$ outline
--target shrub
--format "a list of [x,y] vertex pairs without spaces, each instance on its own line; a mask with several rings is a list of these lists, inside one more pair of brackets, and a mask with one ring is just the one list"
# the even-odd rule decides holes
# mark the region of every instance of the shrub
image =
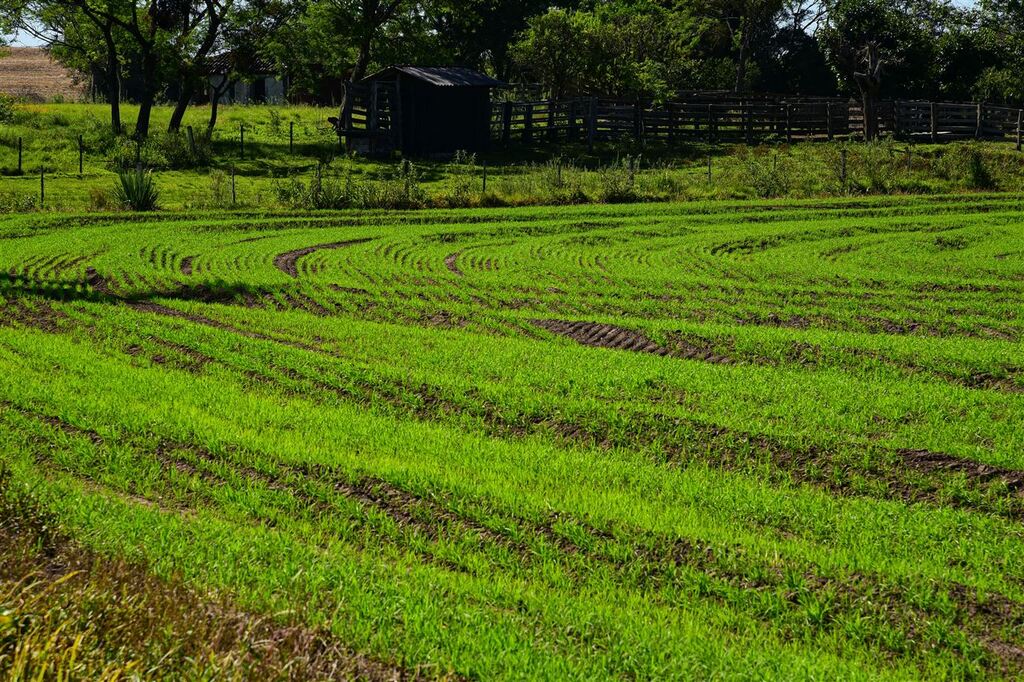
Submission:
[[761,198],[776,198],[788,194],[792,186],[791,175],[788,163],[784,161],[780,163],[778,153],[769,157],[765,155],[759,157],[753,156],[746,161],[746,181],[757,196]]
[[639,157],[635,158],[627,156],[622,161],[600,169],[598,173],[599,185],[598,196],[601,201],[608,203],[623,203],[637,200],[635,189],[636,170],[639,165]]
[[112,201],[109,192],[99,187],[91,187],[89,190],[89,205],[91,209],[100,211],[109,209],[112,205]]
[[442,199],[442,203],[450,207],[465,207],[470,205],[476,179],[474,175],[476,164],[476,155],[461,150],[456,152],[452,160],[448,165],[447,172],[451,179],[448,189]]
[[133,171],[123,171],[118,173],[118,182],[113,194],[116,201],[120,206],[128,210],[137,211],[156,211],[159,197],[152,174],[149,172],[138,169]]
[[13,97],[0,93],[0,123],[7,124],[12,123],[14,119],[14,107],[15,101]]
[[203,135],[196,135],[194,139],[195,145],[193,149],[184,133],[154,133],[141,144],[126,136],[119,137],[111,143],[110,160],[115,169],[130,169],[140,163],[149,168],[166,169],[189,169],[209,166],[212,159],[212,152],[209,140]]
[[940,158],[937,171],[939,175],[971,189],[992,189],[996,187],[996,183],[987,163],[981,145],[975,142],[958,142],[948,146]]
[[11,213],[22,213],[35,210],[37,203],[37,197],[33,195],[18,194],[11,192],[0,193],[0,214]]

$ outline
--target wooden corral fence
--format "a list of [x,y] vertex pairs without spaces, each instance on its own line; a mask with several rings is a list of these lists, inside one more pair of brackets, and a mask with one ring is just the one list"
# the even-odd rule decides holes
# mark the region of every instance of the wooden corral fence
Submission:
[[385,154],[401,146],[401,107],[398,83],[392,81],[374,81],[367,85],[345,83],[344,104],[340,113],[340,119],[329,119],[344,140],[347,149],[369,154]]
[[[640,142],[756,143],[770,139],[785,141],[814,141],[863,137],[864,125],[863,107],[858,102],[840,99],[804,99],[781,101],[768,98],[750,99],[699,98],[658,104],[589,97],[572,99],[495,102],[492,115],[492,137],[504,144],[565,141],[588,142],[633,139]],[[875,103],[879,134],[903,139],[936,142],[967,139],[1012,140],[1021,148],[1022,110],[988,105],[894,100]]]

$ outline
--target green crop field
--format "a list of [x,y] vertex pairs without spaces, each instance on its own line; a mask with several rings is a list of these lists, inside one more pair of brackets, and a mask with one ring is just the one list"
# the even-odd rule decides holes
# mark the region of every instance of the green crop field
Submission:
[[0,550],[0,670],[28,677],[255,678],[656,679],[991,679],[1024,674],[1024,197],[978,195],[384,212],[26,215],[0,216]]

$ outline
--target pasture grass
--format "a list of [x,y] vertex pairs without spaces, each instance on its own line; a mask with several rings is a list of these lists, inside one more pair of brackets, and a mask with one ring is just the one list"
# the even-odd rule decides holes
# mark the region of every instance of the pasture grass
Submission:
[[[0,127],[0,213],[44,209],[52,211],[109,210],[117,207],[118,171],[141,164],[153,171],[163,207],[169,210],[399,208],[458,207],[651,202],[691,200],[1002,191],[1019,192],[1024,186],[1021,158],[1010,143],[971,142],[937,145],[885,140],[867,145],[849,141],[797,144],[770,142],[756,147],[694,144],[675,145],[599,144],[593,151],[580,144],[499,147],[480,155],[459,154],[453,159],[371,159],[345,154],[327,120],[335,109],[306,106],[222,106],[217,127],[208,141],[205,137],[208,106],[191,107],[183,124],[193,127],[197,143],[193,152],[185,136],[164,133],[172,108],[163,105],[154,109],[151,139],[142,145],[110,133],[106,106],[87,104],[19,104],[12,123]],[[137,107],[124,105],[122,118],[130,129]],[[23,139],[22,174],[17,173],[17,139]],[[86,151],[79,175],[79,137]],[[40,193],[40,170],[45,170],[45,198]],[[244,127],[244,151],[239,142]]]

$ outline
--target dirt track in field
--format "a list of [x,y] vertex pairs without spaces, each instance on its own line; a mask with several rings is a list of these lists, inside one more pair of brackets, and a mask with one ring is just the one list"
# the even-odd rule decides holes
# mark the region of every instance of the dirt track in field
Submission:
[[640,333],[612,325],[581,321],[543,320],[534,320],[535,325],[552,333],[570,338],[581,344],[594,347],[642,352],[663,356],[668,356],[671,352]]
[[445,265],[448,270],[454,274],[460,277],[464,276],[464,274],[458,266],[457,262],[461,252],[456,252],[447,256],[444,260]]
[[278,254],[274,259],[274,266],[281,271],[294,278],[299,277],[298,263],[299,259],[305,256],[320,250],[328,250],[341,248],[371,241],[370,238],[357,239],[328,243],[306,247]]

